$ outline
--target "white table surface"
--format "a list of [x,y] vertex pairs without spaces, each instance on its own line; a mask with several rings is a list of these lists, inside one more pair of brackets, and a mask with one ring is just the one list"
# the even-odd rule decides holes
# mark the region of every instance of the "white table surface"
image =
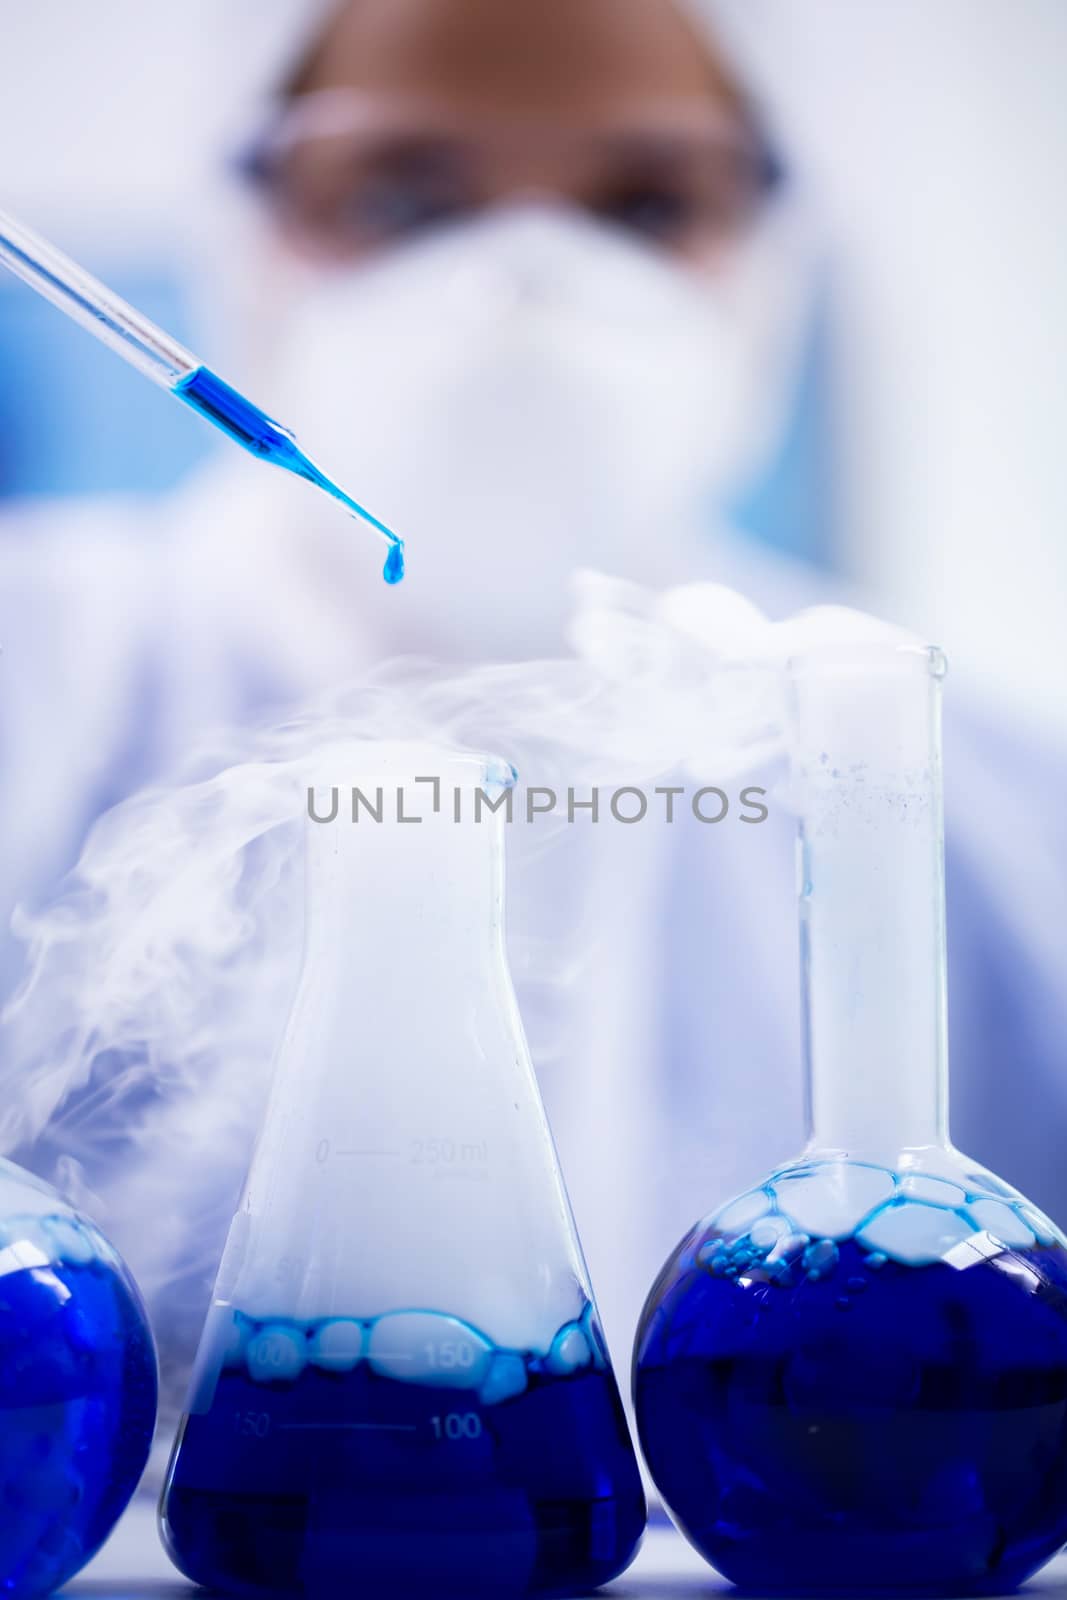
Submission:
[[[171,1565],[160,1544],[156,1530],[154,1505],[144,1498],[135,1501],[102,1551],[62,1592],[64,1596],[114,1600],[156,1600],[196,1595],[197,1591]],[[679,1600],[733,1593],[729,1585],[713,1572],[672,1528],[659,1525],[651,1527],[635,1563],[621,1578],[597,1592],[604,1600]],[[1067,1554],[1058,1558],[1019,1593],[1028,1600],[1067,1600]]]

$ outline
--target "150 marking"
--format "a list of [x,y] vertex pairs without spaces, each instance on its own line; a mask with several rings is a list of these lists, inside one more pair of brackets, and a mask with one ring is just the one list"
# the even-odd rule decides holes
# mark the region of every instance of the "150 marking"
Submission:
[[474,1347],[469,1341],[457,1340],[428,1343],[424,1346],[428,1366],[441,1370],[470,1369],[474,1364],[477,1355]]
[[270,1431],[270,1413],[266,1411],[238,1410],[234,1415],[235,1432],[245,1438],[265,1439]]

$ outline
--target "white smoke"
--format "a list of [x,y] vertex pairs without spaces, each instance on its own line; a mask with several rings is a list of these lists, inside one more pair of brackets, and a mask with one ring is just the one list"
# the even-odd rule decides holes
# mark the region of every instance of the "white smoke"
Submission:
[[[264,1100],[271,1061],[294,990],[302,941],[301,821],[307,784],[321,780],[331,746],[359,740],[410,738],[494,752],[513,762],[527,783],[560,787],[646,781],[683,770],[721,784],[773,759],[783,744],[782,663],[809,642],[883,635],[882,626],[857,613],[828,608],[772,624],[743,598],[717,585],[696,585],[659,594],[593,574],[579,577],[573,659],[477,668],[442,679],[429,665],[403,661],[274,727],[230,730],[196,753],[172,782],[147,789],[103,816],[93,829],[75,870],[52,905],[15,921],[27,951],[25,978],[5,1017],[0,1148],[23,1154],[111,1234],[131,1264],[152,1310],[175,1396],[195,1341]],[[512,901],[512,963],[549,989],[573,972],[581,951],[523,944],[523,906]],[[508,831],[511,853],[550,849],[550,828]]]

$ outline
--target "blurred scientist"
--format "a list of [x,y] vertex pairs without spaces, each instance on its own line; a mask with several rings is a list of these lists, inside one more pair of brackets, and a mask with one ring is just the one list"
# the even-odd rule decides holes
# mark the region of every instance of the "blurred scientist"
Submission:
[[342,5],[300,59],[243,163],[275,226],[259,257],[269,254],[284,333],[261,350],[264,386],[304,420],[325,457],[347,463],[418,548],[417,577],[398,606],[372,608],[385,641],[455,658],[556,653],[563,646],[571,572],[580,564],[662,585],[710,568],[708,510],[751,461],[780,408],[804,283],[783,250],[786,227],[768,204],[778,187],[778,166],[740,84],[676,7],[590,0],[566,11],[468,3],[381,5]]
[[[589,566],[652,586],[710,577],[736,585],[776,616],[820,597],[813,577],[743,548],[720,525],[720,508],[781,423],[807,296],[803,233],[793,223],[781,165],[736,68],[690,8],[648,0],[353,0],[294,8],[273,87],[244,138],[240,169],[256,204],[245,223],[256,246],[238,262],[253,318],[240,377],[409,541],[410,577],[396,593],[379,586],[380,552],[304,491],[227,460],[167,506],[164,536],[121,565],[106,537],[21,539],[16,565],[49,610],[33,612],[42,654],[71,627],[110,639],[107,653],[74,650],[49,681],[8,686],[8,764],[15,784],[35,727],[56,728],[65,741],[51,816],[23,809],[20,886],[54,868],[100,805],[162,768],[202,728],[291,700],[403,650],[455,661],[558,654],[564,647],[573,570]],[[657,1264],[695,1216],[799,1143],[800,1120],[791,826],[784,816],[729,847],[699,830],[600,830],[587,890],[596,908],[598,958],[571,996],[568,1042],[544,1067],[543,1081],[610,1334],[621,1349]],[[1067,850],[1052,804],[1064,775],[993,729],[975,733],[961,716],[949,727],[951,996],[959,1141],[1063,1217],[1067,1196],[1055,1131],[1066,1101],[1067,1006],[1056,940]],[[545,879],[544,936],[570,911],[558,873]],[[94,567],[91,539],[115,559]]]

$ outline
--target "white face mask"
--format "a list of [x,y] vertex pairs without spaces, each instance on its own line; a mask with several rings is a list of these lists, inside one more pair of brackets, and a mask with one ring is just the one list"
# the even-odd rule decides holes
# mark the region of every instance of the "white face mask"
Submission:
[[587,565],[657,586],[697,575],[708,537],[709,503],[743,461],[760,430],[761,326],[744,312],[744,301],[591,221],[551,209],[520,209],[456,227],[371,265],[310,277],[294,302],[268,380],[276,412],[291,420],[307,449],[409,541],[409,578],[388,608],[397,625],[388,645],[458,659],[516,657],[558,651],[564,638],[571,572]]

